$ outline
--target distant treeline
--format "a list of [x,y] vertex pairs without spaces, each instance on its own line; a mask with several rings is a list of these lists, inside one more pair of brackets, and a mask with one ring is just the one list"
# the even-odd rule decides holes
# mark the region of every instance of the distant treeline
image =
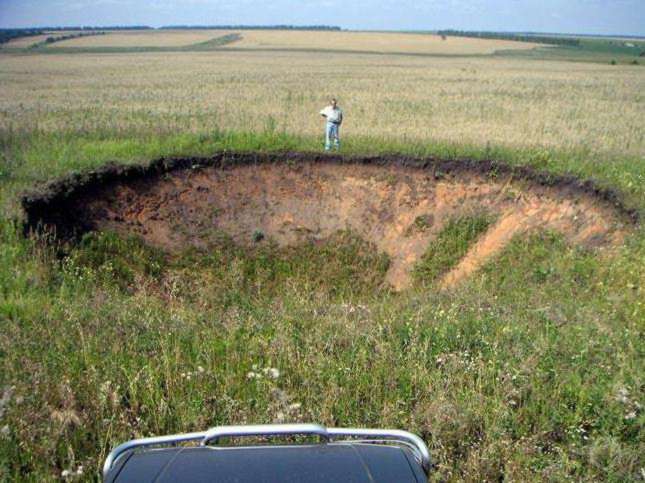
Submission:
[[117,26],[77,26],[55,27],[39,27],[40,30],[47,31],[97,31],[99,30],[104,31],[127,30],[144,30],[153,29],[149,26],[138,25],[132,26],[121,26],[115,25]]
[[0,44],[8,42],[11,40],[22,37],[31,36],[41,35],[43,33],[42,30],[34,29],[0,29]]
[[339,31],[342,29],[338,26],[318,25],[301,26],[289,25],[270,25],[266,26],[260,25],[171,25],[159,27],[160,29],[187,30],[205,29],[212,30],[307,30],[330,31]]
[[495,32],[461,31],[457,30],[440,30],[437,34],[444,36],[453,36],[479,38],[488,39],[507,40],[557,45],[576,46],[580,46],[580,40],[575,38],[559,37],[545,36],[526,34]]
[[107,33],[103,31],[87,31],[73,34],[64,35],[58,36],[49,36],[43,41],[32,45],[31,48],[35,48],[40,47],[44,45],[62,41],[67,40],[84,37],[100,35],[104,35]]
[[551,36],[564,37],[570,37],[577,38],[575,37],[597,38],[620,39],[618,40],[629,39],[645,39],[645,36],[638,35],[622,34],[587,34],[583,33],[575,34],[568,33],[544,32],[534,32],[528,31],[526,32],[512,32],[514,33],[522,35],[522,34],[534,36],[546,36],[553,37]]
[[24,28],[0,28],[0,35],[14,35],[14,38],[32,35],[38,35],[52,31],[94,31],[133,30],[143,30],[152,29],[152,27],[146,26],[120,26],[107,26],[103,27],[99,26],[59,26],[53,27],[49,26]]
[[[14,28],[10,29],[0,28],[0,44],[2,44],[18,38],[41,35],[47,32],[74,31],[90,32],[103,31],[138,30],[143,30],[152,29],[152,27],[146,26],[109,26],[105,27],[91,26],[68,26],[66,27],[49,27],[27,28]],[[76,37],[70,36],[64,37],[50,37],[45,42],[51,43],[53,41],[67,40],[67,39]],[[50,38],[56,40],[49,41]]]

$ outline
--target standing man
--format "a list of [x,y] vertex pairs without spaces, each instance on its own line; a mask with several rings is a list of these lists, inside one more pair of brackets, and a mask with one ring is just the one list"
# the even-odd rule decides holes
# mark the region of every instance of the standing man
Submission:
[[332,98],[329,105],[319,112],[326,120],[326,128],[325,147],[325,151],[329,151],[333,142],[336,149],[339,151],[340,147],[339,128],[343,120],[343,112],[337,105],[337,99]]

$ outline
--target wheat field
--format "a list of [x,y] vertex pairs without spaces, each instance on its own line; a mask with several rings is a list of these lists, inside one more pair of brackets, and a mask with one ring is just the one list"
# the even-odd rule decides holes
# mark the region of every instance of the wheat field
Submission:
[[51,37],[55,38],[60,37],[65,35],[76,34],[80,33],[80,31],[71,31],[60,31],[46,32],[41,35],[37,35],[17,38],[11,40],[5,44],[0,45],[0,49],[7,48],[28,48],[37,43],[44,42],[47,38]]
[[[337,96],[347,115],[342,134],[347,138],[370,135],[402,140],[422,140],[516,147],[534,146],[563,149],[580,149],[636,156],[645,156],[644,105],[639,101],[645,88],[645,77],[639,67],[528,61],[503,58],[490,59],[430,58],[321,53],[314,56],[297,52],[217,52],[197,53],[156,53],[95,56],[84,54],[13,56],[0,57],[0,128],[43,131],[111,129],[135,132],[157,131],[208,132],[217,129],[256,131],[269,127],[298,135],[319,135],[322,128],[318,112],[330,96]],[[103,40],[101,36],[78,40]]]
[[392,53],[425,54],[442,55],[460,55],[489,54],[498,50],[511,49],[533,49],[537,44],[510,41],[449,37],[444,40],[438,35],[403,33],[370,32],[284,31],[244,31],[240,41],[229,46],[238,48],[291,49],[315,49],[350,51],[362,51]]
[[96,47],[181,47],[207,41],[220,36],[225,35],[230,32],[222,30],[167,30],[162,30],[111,31],[103,35],[81,37],[67,40],[54,44],[55,46],[60,47],[88,48]]
[[[230,44],[229,48],[282,50],[287,49],[357,51],[384,53],[395,53],[445,55],[467,55],[490,54],[499,50],[520,49],[524,50],[536,47],[539,44],[499,40],[476,39],[459,37],[449,37],[444,40],[438,35],[406,33],[310,31],[255,30],[234,30],[242,36],[240,41]],[[99,47],[180,47],[206,41],[233,32],[224,30],[145,30],[110,32],[104,36],[92,36],[67,40],[55,44],[59,47],[90,48]]]

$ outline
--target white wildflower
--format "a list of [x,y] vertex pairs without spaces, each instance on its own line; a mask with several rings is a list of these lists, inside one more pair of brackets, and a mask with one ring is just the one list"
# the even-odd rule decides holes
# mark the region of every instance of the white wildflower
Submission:
[[635,419],[637,415],[636,412],[637,411],[632,411],[625,415],[625,420],[630,420]]
[[616,400],[622,403],[627,404],[629,401],[628,397],[629,393],[627,389],[623,387],[618,390],[618,393],[616,397]]
[[197,369],[198,372],[200,373],[204,373],[205,371],[205,370],[202,366],[198,366]]
[[267,372],[268,372],[268,374],[271,378],[275,379],[279,378],[280,374],[280,371],[276,368],[269,368]]
[[289,411],[296,411],[300,409],[301,407],[301,403],[293,403],[288,406]]

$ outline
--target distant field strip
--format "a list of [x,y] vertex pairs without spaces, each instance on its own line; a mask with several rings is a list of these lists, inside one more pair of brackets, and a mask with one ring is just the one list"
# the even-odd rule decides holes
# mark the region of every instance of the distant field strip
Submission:
[[[415,54],[436,55],[472,55],[491,54],[499,50],[528,49],[535,48],[538,44],[499,40],[448,37],[444,41],[440,36],[427,34],[360,32],[311,31],[249,30],[240,32],[241,38],[234,44],[235,48],[253,50],[305,50]],[[152,31],[112,32],[102,36],[80,38],[57,42],[56,47],[93,49],[100,48],[148,48],[197,47],[214,39],[234,33],[226,30],[170,30]]]
[[539,45],[508,41],[459,38],[447,38],[443,41],[440,36],[427,34],[360,32],[277,31],[243,31],[241,41],[235,44],[235,48],[260,49],[328,50],[339,51],[357,51],[391,53],[429,54],[440,55],[457,55],[490,54],[502,49],[530,49]]
[[55,32],[46,32],[41,35],[28,36],[17,38],[8,42],[8,43],[2,45],[0,49],[3,48],[28,48],[35,44],[45,42],[47,38],[51,37],[56,38],[61,37],[65,35],[76,34],[80,31],[69,31]]
[[111,32],[104,36],[88,37],[72,39],[60,42],[55,45],[59,47],[89,48],[102,47],[120,47],[124,48],[141,47],[184,47],[209,41],[216,38],[232,33],[228,31],[218,30],[163,30],[159,31],[153,30],[147,30],[145,31],[137,31]]
[[14,39],[2,45],[0,49],[13,48],[27,48],[36,43],[43,42],[51,35],[45,34],[41,35],[27,36]]

